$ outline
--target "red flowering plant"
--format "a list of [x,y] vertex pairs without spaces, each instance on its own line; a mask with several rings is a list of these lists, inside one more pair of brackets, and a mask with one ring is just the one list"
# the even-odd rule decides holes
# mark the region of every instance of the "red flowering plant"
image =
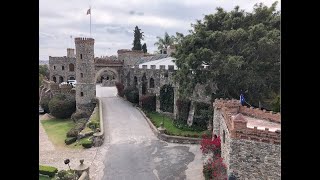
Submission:
[[203,154],[206,154],[211,152],[215,155],[219,155],[220,157],[220,153],[221,143],[220,137],[218,137],[212,140],[213,139],[209,136],[204,134],[202,137],[201,144],[201,148],[199,149],[201,149]]
[[207,163],[204,165],[203,170],[204,175],[206,180],[213,180],[211,179],[218,180],[227,180],[227,177],[226,166],[223,162],[223,158],[219,157],[220,156],[216,156],[212,159],[208,159]]

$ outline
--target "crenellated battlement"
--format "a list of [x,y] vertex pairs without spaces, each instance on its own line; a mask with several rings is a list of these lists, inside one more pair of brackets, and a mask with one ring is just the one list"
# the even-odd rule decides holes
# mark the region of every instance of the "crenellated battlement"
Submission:
[[[214,107],[219,111],[220,111],[224,121],[230,133],[231,138],[241,139],[245,139],[268,143],[280,144],[281,138],[281,132],[280,128],[281,118],[280,112],[275,114],[271,111],[261,110],[253,107],[249,108],[245,106],[241,106],[239,100],[231,99],[233,100],[216,99],[213,104]],[[267,126],[273,128],[272,132]],[[247,120],[251,118],[254,118],[249,121]],[[264,127],[267,128],[260,129]]]
[[94,44],[94,39],[92,38],[81,37],[77,37],[76,39],[75,37],[75,43],[78,44]]

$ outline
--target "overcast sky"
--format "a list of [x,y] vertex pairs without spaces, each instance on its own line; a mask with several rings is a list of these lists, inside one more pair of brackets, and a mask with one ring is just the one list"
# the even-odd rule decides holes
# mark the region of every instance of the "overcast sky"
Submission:
[[[117,49],[131,49],[133,40],[133,31],[136,24],[144,33],[145,37],[142,43],[146,42],[149,53],[153,53],[157,49],[154,45],[157,36],[163,37],[165,30],[172,36],[177,32],[187,34],[191,28],[190,24],[195,22],[198,19],[203,19],[204,15],[214,13],[217,7],[221,7],[228,11],[232,10],[238,4],[240,8],[251,12],[253,8],[254,4],[262,2],[269,7],[275,1],[280,0],[111,0],[39,0],[39,60],[48,60],[50,56],[67,56],[66,48],[74,48],[74,37],[86,37],[90,36],[90,15],[85,15],[91,3],[91,25],[92,36],[95,40],[95,57],[117,55]],[[280,10],[281,6],[279,1],[277,9]]]

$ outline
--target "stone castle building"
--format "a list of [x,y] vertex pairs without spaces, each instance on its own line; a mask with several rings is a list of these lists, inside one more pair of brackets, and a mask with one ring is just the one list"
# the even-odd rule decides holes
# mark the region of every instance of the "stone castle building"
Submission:
[[264,110],[249,108],[240,104],[239,100],[228,100],[216,99],[213,105],[214,109],[213,128],[213,133],[221,137],[221,154],[227,167],[227,174],[234,174],[239,179],[281,179],[281,117],[279,113],[268,112]]

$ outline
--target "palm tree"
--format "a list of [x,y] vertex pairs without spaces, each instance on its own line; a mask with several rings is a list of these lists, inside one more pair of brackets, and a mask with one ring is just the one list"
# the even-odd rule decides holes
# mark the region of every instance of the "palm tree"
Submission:
[[158,36],[156,37],[158,40],[158,42],[157,42],[153,45],[158,46],[158,49],[161,50],[164,48],[167,49],[167,47],[173,44],[175,39],[175,37],[173,36],[169,36],[167,32],[165,32],[164,38],[162,38]]

